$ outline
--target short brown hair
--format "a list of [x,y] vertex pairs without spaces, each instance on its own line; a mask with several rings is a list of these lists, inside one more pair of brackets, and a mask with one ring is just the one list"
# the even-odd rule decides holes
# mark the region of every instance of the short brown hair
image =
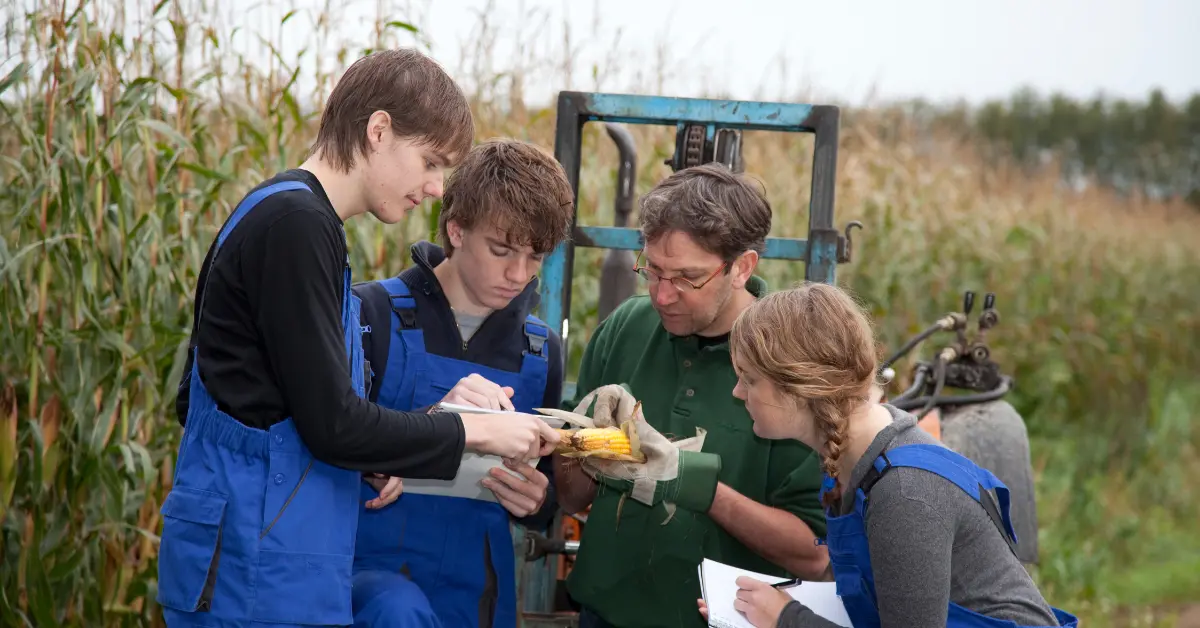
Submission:
[[551,251],[569,235],[574,209],[574,192],[560,163],[544,150],[530,143],[513,139],[493,139],[473,147],[462,162],[450,175],[444,192],[438,223],[439,242],[449,257],[453,250],[445,227],[451,219],[465,230],[482,223],[487,223],[504,231],[509,245],[530,247],[537,253],[545,254]]
[[384,111],[391,116],[393,133],[432,146],[446,157],[452,164],[465,155],[471,145],[475,131],[471,110],[462,90],[433,59],[412,48],[403,48],[375,52],[354,62],[336,84],[323,111],[318,134],[309,155],[318,153],[334,167],[346,173],[352,169],[359,154],[365,155],[368,148],[365,125],[374,111]]
[[826,494],[825,506],[831,506],[840,493],[842,482],[836,468],[847,444],[848,418],[857,407],[868,402],[871,385],[875,382],[879,357],[870,319],[862,306],[845,289],[818,282],[802,282],[793,289],[772,293],[758,299],[739,315],[732,327],[729,346],[732,357],[771,383],[784,395],[808,405],[824,444],[822,462],[825,473],[835,480],[835,488]]
[[679,231],[688,235],[703,248],[730,263],[748,249],[764,253],[766,240],[771,228],[772,210],[764,192],[752,185],[747,177],[733,172],[724,165],[712,163],[679,170],[661,182],[641,199],[640,221],[643,238],[650,242],[671,231]]

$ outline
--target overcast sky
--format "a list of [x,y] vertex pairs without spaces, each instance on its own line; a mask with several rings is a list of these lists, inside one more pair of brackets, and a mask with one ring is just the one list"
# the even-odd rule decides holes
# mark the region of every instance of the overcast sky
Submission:
[[[860,0],[854,1],[764,0],[602,0],[601,32],[609,34],[621,27],[625,43],[646,53],[641,57],[653,66],[654,43],[669,40],[676,57],[688,57],[685,71],[670,88],[682,92],[726,88],[737,98],[753,97],[760,86],[775,90],[780,79],[778,59],[785,55],[791,82],[858,102],[874,88],[881,97],[923,96],[935,100],[963,97],[973,101],[1008,94],[1020,83],[1087,97],[1099,90],[1140,98],[1156,85],[1176,100],[1200,90],[1200,0]],[[426,23],[433,42],[467,39],[473,24],[461,16],[486,4],[483,0],[433,0]],[[526,0],[523,5],[550,10],[561,24],[563,14],[581,39],[588,36],[597,6],[589,0]],[[518,1],[504,0],[496,3],[507,15],[518,15]],[[438,45],[434,50],[450,64],[458,51]],[[601,36],[597,49],[613,40]]]
[[[573,88],[696,96],[723,91],[733,98],[792,98],[801,93],[859,104],[865,99],[921,96],[938,102],[962,97],[972,102],[1010,94],[1019,84],[1088,98],[1100,91],[1140,99],[1157,86],[1175,101],[1200,91],[1200,0],[739,0],[495,0],[490,16],[498,40],[484,58],[495,72],[522,66],[528,76],[527,99],[545,102],[559,89]],[[382,6],[397,19],[408,19],[423,27],[435,57],[466,81],[471,69],[462,63],[461,47],[480,41],[476,14],[488,5],[487,0],[351,0],[352,4],[336,13],[342,18],[341,35],[365,46],[370,40],[370,20]],[[280,15],[291,8],[315,9],[333,0],[216,0],[231,26],[270,26],[277,32]],[[286,58],[304,45],[313,17],[290,20],[284,31]],[[573,63],[571,84],[563,69],[565,28],[569,28]],[[518,62],[515,45],[524,42],[528,57],[542,60],[542,68]],[[601,68],[601,83],[591,80],[593,64]],[[660,88],[655,78],[663,68],[669,74]],[[668,52],[665,62],[656,55],[661,48]]]

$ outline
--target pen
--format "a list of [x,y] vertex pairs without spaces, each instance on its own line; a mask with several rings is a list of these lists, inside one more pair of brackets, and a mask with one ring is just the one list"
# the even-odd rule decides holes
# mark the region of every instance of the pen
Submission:
[[797,578],[795,579],[788,580],[771,585],[774,589],[781,589],[788,588],[802,584],[802,579]]

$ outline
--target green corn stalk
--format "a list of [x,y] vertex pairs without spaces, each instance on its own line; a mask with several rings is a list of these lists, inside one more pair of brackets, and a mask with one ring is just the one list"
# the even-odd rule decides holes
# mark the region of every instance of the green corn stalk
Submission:
[[17,481],[16,466],[18,451],[17,415],[18,409],[15,391],[9,383],[0,392],[0,521],[3,521],[13,496]]

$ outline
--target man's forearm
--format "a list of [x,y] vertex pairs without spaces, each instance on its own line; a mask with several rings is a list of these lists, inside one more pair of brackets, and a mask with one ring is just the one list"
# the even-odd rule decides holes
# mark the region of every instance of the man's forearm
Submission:
[[828,553],[824,546],[816,546],[815,535],[803,521],[791,513],[759,503],[739,493],[723,483],[719,483],[708,515],[730,534],[761,556],[786,569],[797,576],[808,579],[820,579],[828,563]]
[[587,508],[594,501],[597,490],[597,483],[583,471],[580,461],[576,459],[565,458],[557,453],[552,456],[554,463],[554,478],[558,504],[566,514],[575,514]]

